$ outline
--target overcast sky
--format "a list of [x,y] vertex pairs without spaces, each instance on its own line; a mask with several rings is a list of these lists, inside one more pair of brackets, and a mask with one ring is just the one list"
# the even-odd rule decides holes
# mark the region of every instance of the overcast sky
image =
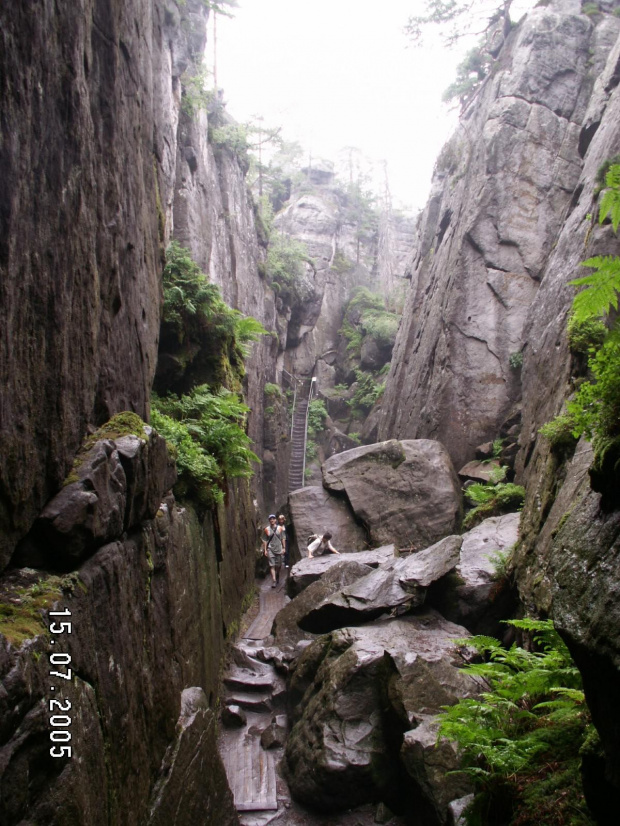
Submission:
[[[284,138],[298,141],[314,156],[338,161],[338,152],[345,146],[357,146],[371,161],[387,161],[391,192],[396,206],[423,207],[427,197],[435,158],[456,124],[457,114],[440,101],[442,93],[454,80],[458,63],[463,59],[463,49],[450,52],[443,49],[437,39],[424,49],[411,47],[403,29],[410,15],[422,12],[423,0],[385,0],[380,4],[363,0],[240,0],[233,19],[218,17],[218,85],[224,89],[228,112],[242,123],[262,114],[266,125],[281,126]],[[518,0],[519,6],[532,6],[535,0]]]

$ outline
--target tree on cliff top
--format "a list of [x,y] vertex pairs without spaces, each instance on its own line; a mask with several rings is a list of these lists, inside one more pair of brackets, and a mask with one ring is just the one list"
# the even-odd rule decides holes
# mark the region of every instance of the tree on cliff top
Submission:
[[513,0],[464,0],[425,0],[425,10],[423,14],[410,17],[404,30],[414,44],[420,44],[424,39],[424,34],[430,26],[439,27],[441,37],[446,46],[452,46],[463,37],[487,35],[496,28],[498,23],[503,20],[504,35],[511,27],[510,10]]

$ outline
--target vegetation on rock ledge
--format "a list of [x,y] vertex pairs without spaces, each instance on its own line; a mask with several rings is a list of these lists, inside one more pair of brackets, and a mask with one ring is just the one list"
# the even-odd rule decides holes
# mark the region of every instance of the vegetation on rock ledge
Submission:
[[581,684],[581,678],[566,646],[555,630],[552,621],[508,620],[516,629],[534,634],[534,650],[527,650],[514,644],[507,650],[493,637],[477,636],[459,642],[475,649],[487,661],[466,666],[466,671],[483,679],[488,689],[475,698],[465,698],[443,711],[440,720],[439,738],[444,737],[456,742],[461,760],[462,770],[471,776],[477,793],[465,814],[468,825],[479,826],[492,822],[528,826],[542,823],[557,826],[585,826],[593,823],[583,798],[580,775],[580,751],[593,731]]

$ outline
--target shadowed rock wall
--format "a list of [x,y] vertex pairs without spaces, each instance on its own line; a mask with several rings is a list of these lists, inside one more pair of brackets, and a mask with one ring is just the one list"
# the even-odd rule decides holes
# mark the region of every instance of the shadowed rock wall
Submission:
[[146,417],[156,359],[159,322],[162,236],[158,229],[157,134],[169,118],[156,77],[167,60],[165,3],[158,0],[96,0],[62,5],[46,0],[39,4],[4,5],[0,12],[0,92],[1,106],[0,185],[3,194],[0,212],[0,442],[0,567],[7,563],[16,539],[28,529],[36,513],[63,480],[89,424],[99,424],[126,408]]
[[[222,631],[238,618],[241,600],[253,583],[254,528],[248,487],[244,482],[229,491],[229,508],[221,508],[201,524],[191,510],[176,507],[172,496],[166,497],[155,519],[142,523],[141,530],[103,546],[73,577],[64,579],[55,608],[71,610],[72,634],[54,637],[56,644],[52,649],[47,635],[42,633],[20,647],[0,638],[0,679],[5,689],[0,700],[0,733],[4,755],[1,774],[0,819],[9,826],[28,819],[41,824],[154,824],[169,822],[170,806],[184,813],[178,823],[238,823],[216,744],[215,708],[219,684],[219,669],[224,645]],[[70,700],[72,758],[50,757],[49,699]],[[74,679],[68,682],[50,676],[49,654],[59,650],[70,654]],[[182,709],[182,693],[191,686],[196,699],[194,710]],[[33,571],[14,573],[15,581],[27,586]]]

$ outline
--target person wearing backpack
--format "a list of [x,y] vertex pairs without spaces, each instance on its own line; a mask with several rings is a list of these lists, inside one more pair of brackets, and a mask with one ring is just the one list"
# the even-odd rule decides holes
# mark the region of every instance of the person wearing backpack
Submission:
[[273,581],[272,588],[276,588],[279,581],[284,549],[285,535],[284,529],[277,524],[277,519],[275,514],[269,514],[269,525],[264,528],[262,540],[263,553],[268,559],[271,576]]
[[312,559],[315,555],[318,556],[331,553],[337,554],[341,553],[333,547],[330,541],[332,537],[331,533],[328,531],[321,536],[316,536],[314,540],[309,543],[308,548],[308,558]]

